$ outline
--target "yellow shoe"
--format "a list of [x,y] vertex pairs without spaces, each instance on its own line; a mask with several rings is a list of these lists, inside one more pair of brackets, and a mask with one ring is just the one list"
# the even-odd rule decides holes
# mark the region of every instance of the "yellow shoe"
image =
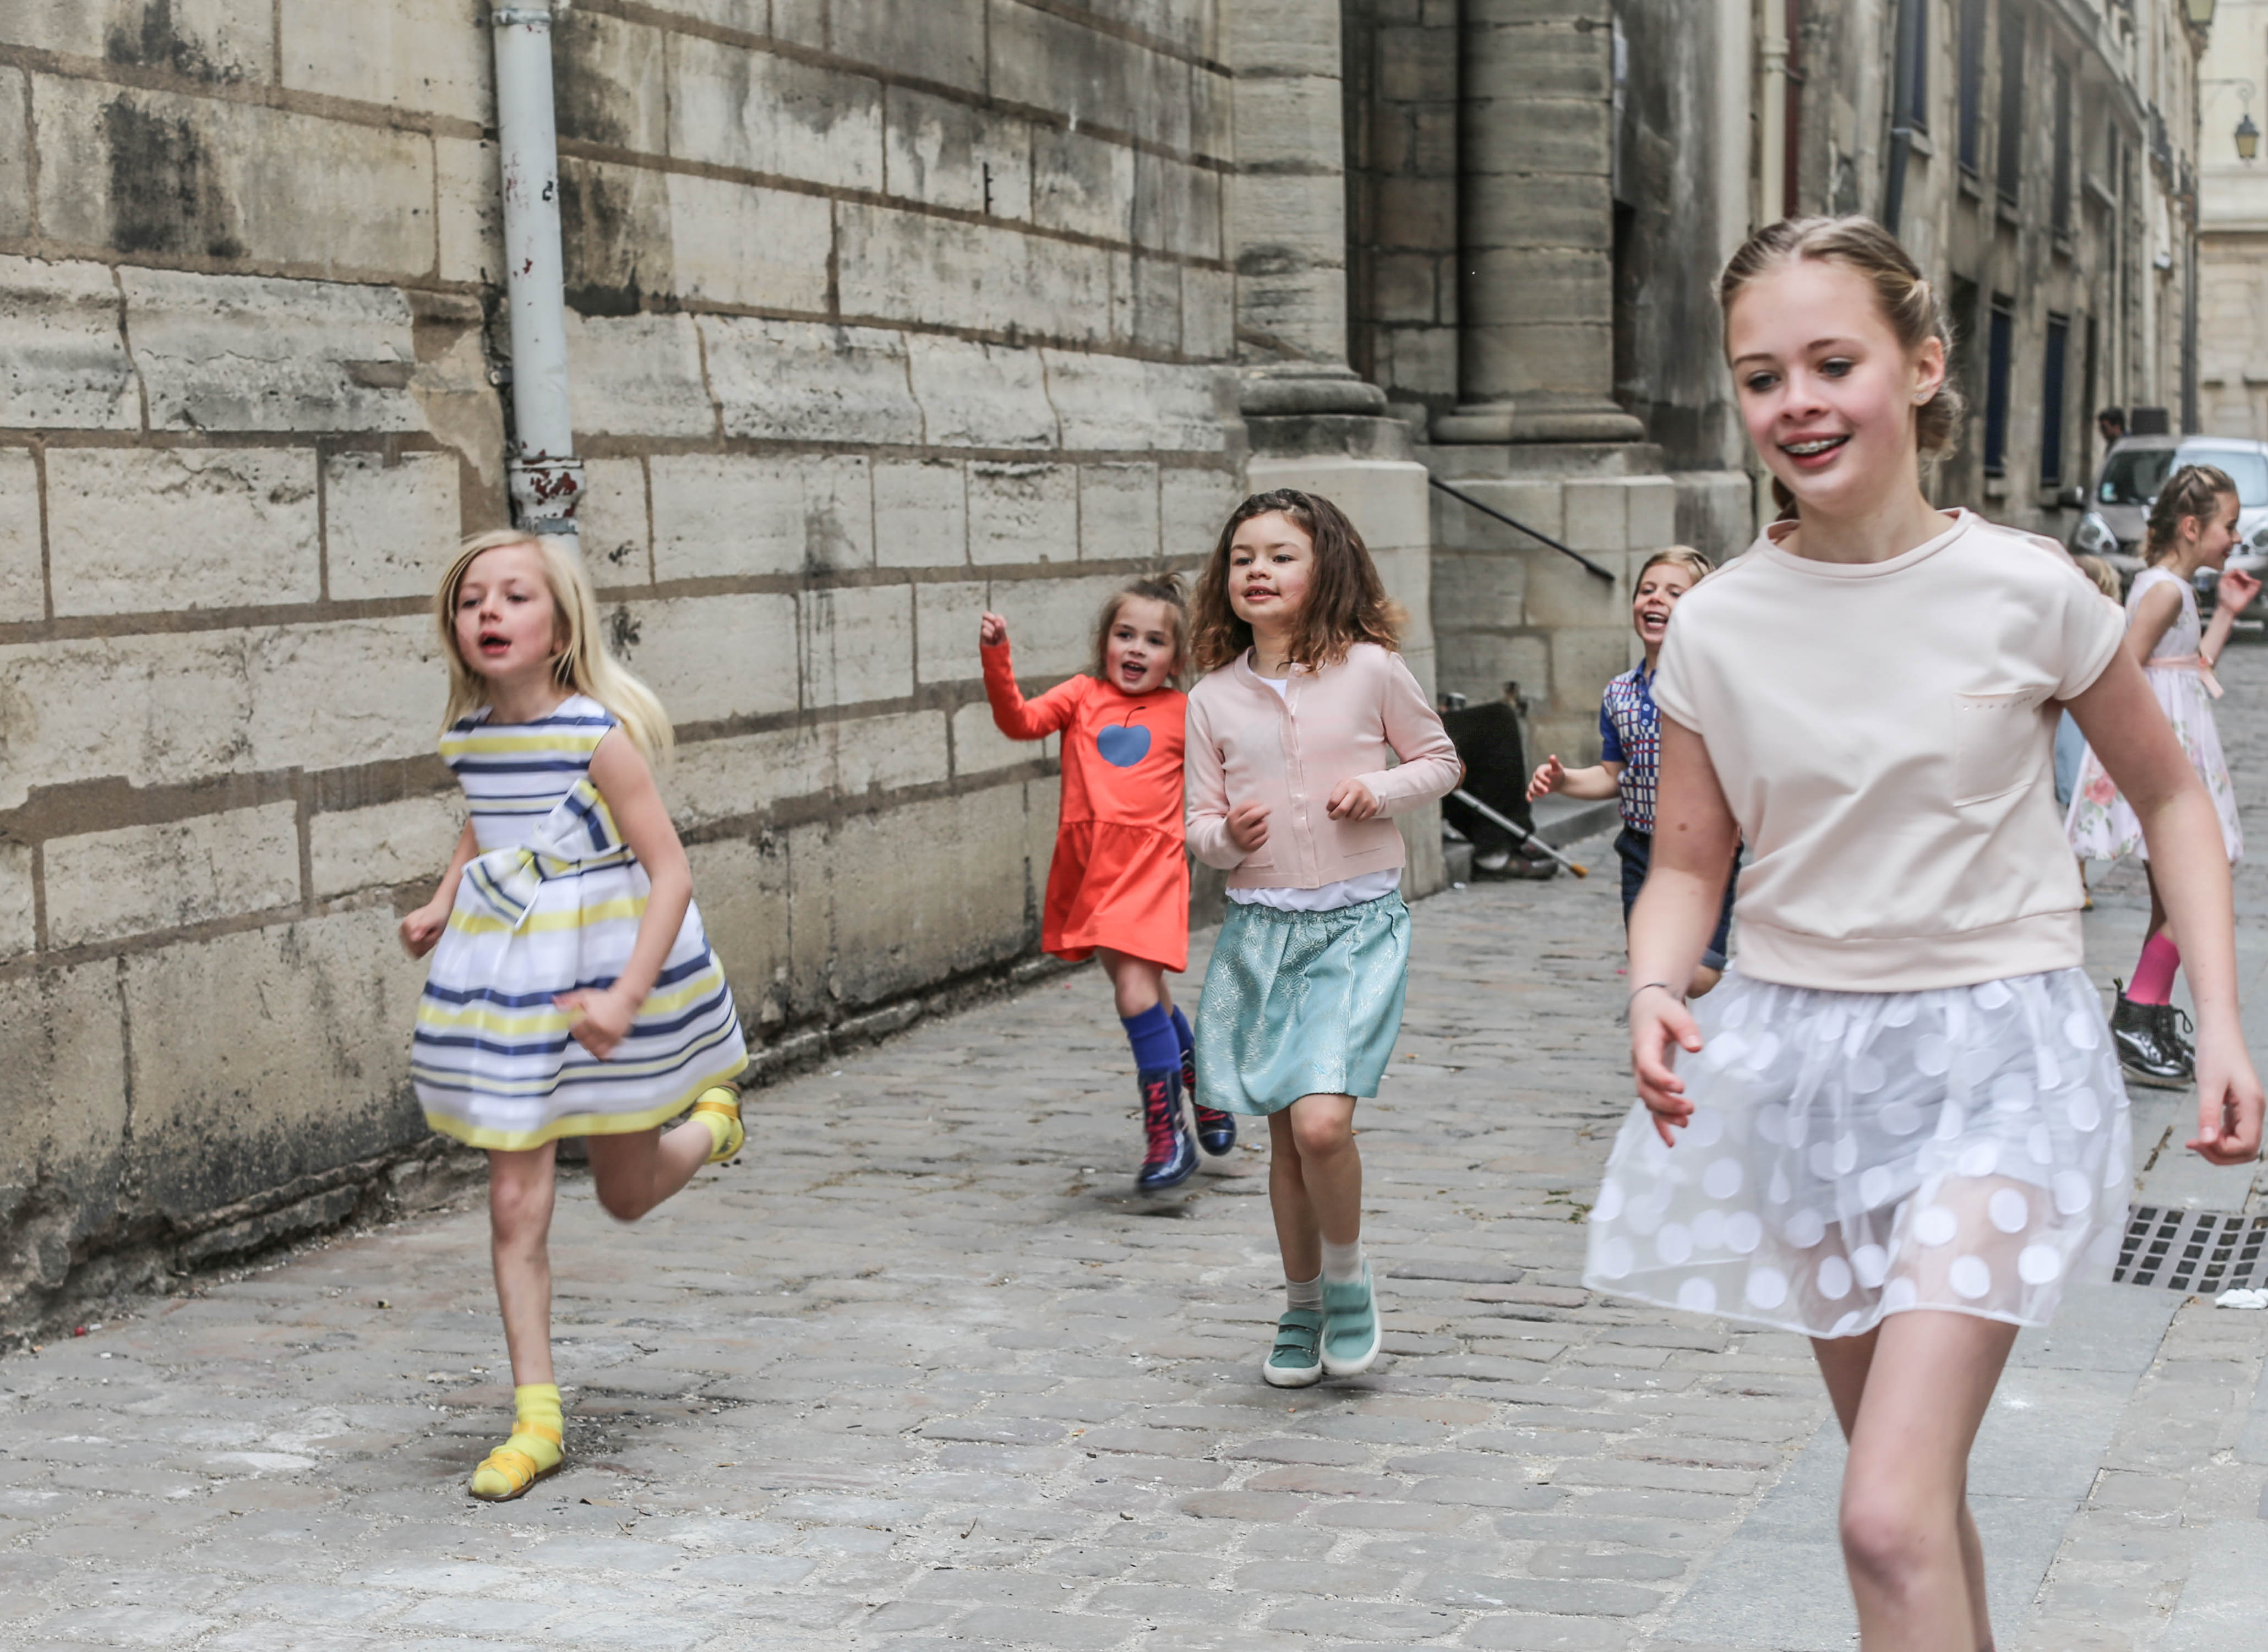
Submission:
[[715,1144],[705,1162],[712,1164],[730,1160],[741,1151],[747,1136],[740,1115],[740,1099],[734,1089],[722,1086],[705,1090],[693,1106],[691,1117],[711,1130]]
[[556,1384],[522,1385],[515,1390],[517,1419],[512,1434],[504,1443],[492,1450],[475,1471],[468,1488],[469,1494],[481,1501],[508,1501],[521,1496],[536,1482],[556,1471],[563,1464],[563,1421]]

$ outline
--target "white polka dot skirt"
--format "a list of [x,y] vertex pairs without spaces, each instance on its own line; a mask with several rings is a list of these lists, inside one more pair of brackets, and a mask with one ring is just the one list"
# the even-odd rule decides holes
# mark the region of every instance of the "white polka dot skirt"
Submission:
[[2047,1324],[2068,1279],[2108,1278],[2126,1214],[2132,1141],[2127,1102],[2096,991],[2081,970],[2070,969],[1962,987],[1883,995],[1824,991],[1752,981],[1734,972],[1694,1007],[1705,1048],[1677,1058],[1696,1110],[1672,1147],[1662,1145],[1642,1103],[1624,1122],[1590,1217],[1585,1284],[1603,1293],[1827,1338],[1862,1334],[1891,1312],[1947,1309],[2029,1326]]

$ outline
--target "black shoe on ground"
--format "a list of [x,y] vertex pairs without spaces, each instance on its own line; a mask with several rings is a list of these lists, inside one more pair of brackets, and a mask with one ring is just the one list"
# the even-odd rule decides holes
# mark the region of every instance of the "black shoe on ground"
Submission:
[[2187,1014],[2170,1003],[2158,1007],[2158,1028],[2161,1043],[2182,1064],[2185,1081],[2194,1081],[2194,1027]]
[[2185,1087],[2190,1080],[2190,1068],[2176,1045],[2169,1045],[2166,1035],[2171,1021],[2161,1019],[2162,1006],[2136,1004],[2125,996],[2122,982],[2116,984],[2115,1007],[2110,1020],[2111,1035],[2123,1072],[2130,1081],[2148,1087],[2175,1088]]
[[1145,1071],[1138,1075],[1146,1146],[1146,1156],[1135,1183],[1138,1192],[1159,1192],[1178,1185],[1194,1173],[1197,1162],[1197,1149],[1183,1116],[1179,1073],[1174,1068]]

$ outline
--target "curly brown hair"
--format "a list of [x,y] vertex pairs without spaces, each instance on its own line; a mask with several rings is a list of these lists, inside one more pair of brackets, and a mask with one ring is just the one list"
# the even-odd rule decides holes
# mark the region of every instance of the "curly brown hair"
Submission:
[[1292,642],[1289,660],[1313,669],[1340,662],[1357,643],[1372,643],[1394,651],[1405,616],[1389,598],[1360,534],[1343,511],[1326,498],[1286,488],[1250,495],[1232,512],[1198,579],[1191,614],[1196,669],[1207,673],[1232,663],[1254,645],[1252,628],[1234,613],[1229,596],[1229,558],[1238,527],[1258,516],[1279,513],[1307,535],[1314,550],[1314,570]]
[[2193,464],[2183,466],[2164,482],[2152,505],[2146,529],[2144,561],[2154,566],[2172,550],[2182,520],[2193,519],[2203,524],[2220,508],[2220,497],[2236,497],[2237,486],[2226,472],[2211,465]]
[[1167,609],[1174,651],[1174,668],[1167,677],[1168,687],[1180,688],[1190,665],[1189,621],[1187,599],[1180,575],[1169,572],[1131,579],[1107,599],[1099,614],[1089,675],[1100,681],[1108,681],[1108,652],[1110,635],[1124,602],[1131,598],[1162,603]]

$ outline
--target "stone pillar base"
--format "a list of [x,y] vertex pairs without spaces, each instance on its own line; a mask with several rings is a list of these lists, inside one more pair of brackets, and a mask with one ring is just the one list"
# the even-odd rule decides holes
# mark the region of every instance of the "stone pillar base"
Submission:
[[1647,435],[1642,421],[1611,403],[1538,397],[1518,402],[1463,406],[1432,420],[1431,439],[1438,444],[1642,443]]

